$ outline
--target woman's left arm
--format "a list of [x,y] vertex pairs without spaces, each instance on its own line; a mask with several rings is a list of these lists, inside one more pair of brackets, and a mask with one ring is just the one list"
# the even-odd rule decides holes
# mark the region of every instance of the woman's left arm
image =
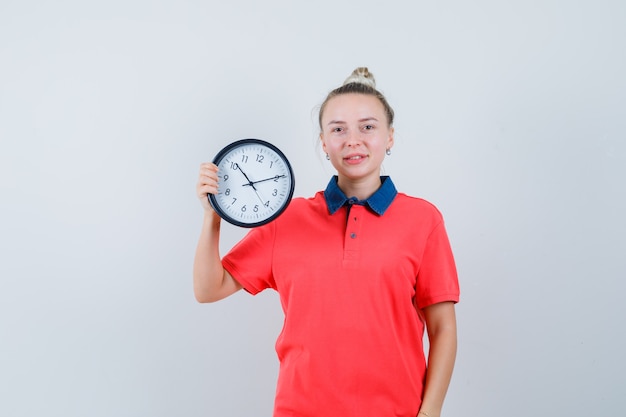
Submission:
[[419,417],[439,417],[452,375],[457,349],[457,340],[455,306],[453,302],[442,302],[427,307],[422,310],[425,318],[427,331],[429,339],[429,350],[427,371],[422,403]]

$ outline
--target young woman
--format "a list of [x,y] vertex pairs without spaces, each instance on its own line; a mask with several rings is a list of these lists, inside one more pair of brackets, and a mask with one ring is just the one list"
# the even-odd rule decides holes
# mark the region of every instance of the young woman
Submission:
[[[357,68],[342,86],[332,91],[321,106],[319,117],[321,143],[329,161],[337,171],[324,191],[311,198],[295,198],[280,217],[267,225],[253,229],[222,259],[219,252],[220,219],[207,202],[207,193],[217,193],[217,167],[209,162],[201,165],[197,193],[204,209],[204,220],[194,262],[194,291],[198,302],[215,302],[243,288],[253,295],[271,287],[279,293],[285,316],[284,326],[276,344],[280,365],[273,417],[309,417],[330,416],[353,417],[398,417],[439,417],[450,380],[456,355],[456,324],[454,303],[458,302],[459,288],[455,265],[441,214],[429,202],[397,192],[391,178],[380,175],[381,164],[394,145],[393,111],[382,94],[376,90],[373,75],[365,68]],[[429,338],[428,367],[422,343],[425,327]]]

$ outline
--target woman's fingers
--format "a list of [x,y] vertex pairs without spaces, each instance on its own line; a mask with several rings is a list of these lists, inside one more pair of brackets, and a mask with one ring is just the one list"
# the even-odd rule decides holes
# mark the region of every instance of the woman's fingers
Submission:
[[196,191],[203,207],[208,208],[210,207],[207,197],[208,194],[217,194],[218,190],[218,186],[217,165],[210,163],[201,163],[198,182],[196,187]]

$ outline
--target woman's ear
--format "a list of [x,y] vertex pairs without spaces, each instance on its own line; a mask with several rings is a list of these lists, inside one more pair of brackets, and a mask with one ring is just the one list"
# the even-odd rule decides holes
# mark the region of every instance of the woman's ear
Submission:
[[392,126],[389,130],[390,131],[388,140],[387,144],[386,149],[390,149],[393,147],[394,143],[394,134],[395,130]]
[[322,146],[322,149],[324,153],[327,153],[326,149],[325,140],[324,142],[324,137],[323,133],[320,133],[319,138],[321,142]]

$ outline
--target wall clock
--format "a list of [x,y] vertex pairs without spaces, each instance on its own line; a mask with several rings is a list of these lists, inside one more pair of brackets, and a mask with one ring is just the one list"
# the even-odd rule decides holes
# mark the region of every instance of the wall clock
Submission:
[[242,139],[228,145],[218,152],[213,161],[218,167],[218,194],[208,194],[210,203],[219,216],[230,223],[242,227],[257,227],[268,223],[277,218],[288,206],[293,195],[295,183],[294,173],[286,156],[275,146],[265,141],[257,139]]

